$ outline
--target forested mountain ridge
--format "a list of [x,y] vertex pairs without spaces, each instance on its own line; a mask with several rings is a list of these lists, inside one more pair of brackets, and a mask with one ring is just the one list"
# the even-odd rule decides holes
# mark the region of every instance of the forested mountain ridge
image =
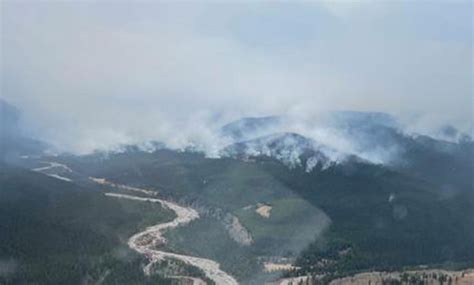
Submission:
[[[166,233],[167,251],[213,260],[242,284],[259,284],[283,276],[325,275],[328,279],[356,272],[371,270],[394,270],[407,267],[426,266],[466,268],[474,265],[474,192],[471,175],[474,144],[469,138],[451,142],[421,135],[403,133],[389,116],[381,114],[342,113],[333,124],[343,139],[353,138],[353,148],[346,153],[320,140],[293,132],[279,132],[283,119],[275,117],[265,117],[261,128],[258,117],[222,128],[234,138],[224,149],[219,157],[211,157],[197,149],[175,150],[160,142],[148,143],[146,147],[138,145],[123,146],[114,151],[100,151],[87,155],[62,154],[52,155],[25,150],[16,153],[14,143],[8,152],[17,154],[8,158],[0,170],[0,216],[2,222],[0,257],[8,271],[0,277],[3,283],[13,284],[40,280],[39,284],[71,284],[102,282],[112,284],[164,284],[177,267],[201,276],[198,270],[179,264],[168,265],[157,264],[151,277],[144,276],[142,269],[149,257],[137,255],[126,246],[128,237],[147,226],[171,219],[170,213],[157,206],[113,199],[104,195],[104,190],[114,190],[119,185],[150,191],[162,198],[198,210],[200,218]],[[236,232],[245,233],[246,242],[240,244],[235,237]],[[111,181],[110,185],[97,185],[102,178]],[[273,273],[269,268],[289,268]],[[395,150],[388,156],[383,156],[384,150]],[[249,136],[245,136],[247,127],[251,129]]]

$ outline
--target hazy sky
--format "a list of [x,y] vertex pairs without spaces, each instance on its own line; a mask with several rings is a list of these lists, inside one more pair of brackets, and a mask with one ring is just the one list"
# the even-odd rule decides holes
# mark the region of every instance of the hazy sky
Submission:
[[473,126],[472,17],[473,9],[471,1],[367,1],[261,2],[257,1],[207,2],[65,1],[5,1],[1,3],[1,96],[24,111],[25,119],[36,133],[67,150],[86,151],[116,143],[173,137],[177,140],[184,140],[189,136],[205,136],[208,128],[239,116],[296,113],[310,114],[319,110],[338,109],[381,111],[421,116],[427,124],[452,123],[464,128]]

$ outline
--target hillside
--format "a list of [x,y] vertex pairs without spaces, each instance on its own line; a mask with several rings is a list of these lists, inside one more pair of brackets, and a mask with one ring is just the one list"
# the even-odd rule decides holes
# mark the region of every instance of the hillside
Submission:
[[146,279],[141,268],[144,258],[129,250],[125,243],[128,237],[137,230],[158,221],[164,221],[171,218],[171,214],[158,206],[111,199],[103,196],[99,189],[89,189],[33,172],[4,165],[0,168],[0,239],[0,256],[1,266],[0,283],[5,284],[95,284],[99,282],[103,284],[168,284],[166,280],[157,275]]
[[[301,165],[291,168],[273,157],[257,156],[251,162],[234,159],[209,159],[200,154],[165,150],[150,152],[122,153],[84,157],[63,157],[62,161],[78,171],[90,176],[105,177],[120,182],[154,189],[162,195],[202,209],[208,216],[208,221],[203,220],[170,234],[170,239],[177,250],[201,255],[219,260],[227,270],[246,280],[256,278],[258,274],[248,262],[256,257],[259,261],[274,257],[287,257],[296,259],[296,265],[302,268],[296,274],[306,273],[353,271],[394,268],[427,264],[457,264],[465,267],[473,262],[474,219],[474,202],[472,188],[457,188],[448,195],[435,179],[427,180],[408,170],[399,171],[394,167],[387,167],[356,160],[322,169],[315,169],[309,172]],[[219,216],[211,213],[221,211],[234,215],[253,237],[253,243],[249,246],[235,246]],[[259,204],[271,205],[272,209],[268,219],[255,212]],[[220,242],[211,246],[206,242],[216,236]],[[316,265],[324,258],[332,261],[322,267]],[[228,255],[228,248],[236,248],[232,254]],[[238,255],[247,262],[235,261]]]

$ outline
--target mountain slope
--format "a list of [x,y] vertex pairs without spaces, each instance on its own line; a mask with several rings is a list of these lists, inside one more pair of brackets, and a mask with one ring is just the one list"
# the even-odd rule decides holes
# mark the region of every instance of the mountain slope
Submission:
[[166,284],[167,281],[157,276],[150,279],[145,278],[141,269],[142,258],[128,249],[125,242],[132,233],[150,223],[168,219],[171,215],[158,206],[119,201],[105,197],[96,189],[88,189],[40,174],[3,165],[0,169],[0,240],[0,259],[2,266],[8,269],[0,274],[0,284],[82,284],[96,283],[102,280],[103,284],[146,284]]
[[[234,214],[253,236],[255,243],[243,251],[263,258],[274,255],[296,257],[302,248],[307,247],[298,260],[303,272],[396,268],[404,266],[445,263],[468,264],[474,260],[474,200],[472,187],[447,193],[443,187],[429,176],[425,180],[407,170],[402,172],[388,166],[372,164],[362,160],[354,159],[325,168],[316,168],[308,173],[304,165],[289,168],[279,160],[271,156],[255,156],[253,160],[245,161],[238,159],[209,159],[200,154],[159,150],[152,153],[128,153],[116,154],[103,159],[70,158],[65,162],[91,175],[108,178],[157,190],[160,194],[204,208],[219,209]],[[222,252],[222,248],[192,247],[197,233],[183,229],[178,240],[187,241],[189,250],[209,251],[208,255],[227,265],[227,257],[214,251]],[[351,253],[336,261],[331,267],[315,268],[320,260],[346,250]],[[274,207],[275,215],[265,219],[254,213],[256,206],[260,203]],[[296,198],[298,205],[309,204],[303,208],[290,206]],[[330,223],[322,223],[318,213],[328,218]],[[304,209],[310,218],[304,219],[300,209]],[[302,236],[294,235],[310,229],[311,231]],[[286,215],[280,218],[278,212]]]

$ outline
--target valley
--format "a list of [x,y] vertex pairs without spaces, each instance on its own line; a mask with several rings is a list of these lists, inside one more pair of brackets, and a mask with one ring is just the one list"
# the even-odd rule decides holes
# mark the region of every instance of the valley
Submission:
[[[97,280],[106,284],[122,278],[129,278],[138,284],[145,282],[161,284],[191,283],[198,284],[292,284],[299,283],[328,284],[333,281],[340,285],[354,279],[340,279],[365,272],[396,272],[401,269],[427,265],[445,270],[472,268],[474,264],[474,222],[472,185],[467,181],[472,165],[462,154],[474,152],[473,142],[448,143],[427,138],[413,138],[388,127],[377,125],[355,131],[364,146],[366,139],[388,140],[388,145],[396,144],[403,148],[410,163],[375,163],[351,154],[331,155],[332,150],[301,135],[285,133],[238,141],[225,148],[221,158],[208,157],[203,152],[173,150],[156,143],[157,148],[144,149],[138,146],[123,146],[120,151],[100,152],[85,155],[59,154],[20,155],[6,164],[7,169],[21,169],[26,181],[38,179],[38,187],[51,184],[55,190],[74,188],[83,190],[57,192],[66,196],[83,192],[95,197],[99,204],[120,203],[115,210],[107,206],[103,212],[88,213],[93,233],[106,231],[108,239],[116,239],[116,244],[128,247],[127,256],[135,254],[132,270],[120,271],[112,263],[124,264],[116,256],[108,257],[107,265],[87,261],[83,270],[90,280]],[[70,231],[83,231],[83,227],[60,220],[61,227]],[[448,165],[458,165],[456,174],[440,177],[439,173],[452,171]],[[77,211],[79,220],[89,208],[79,203]],[[258,118],[252,120],[253,136],[258,133]],[[144,208],[148,211],[126,213],[128,207]],[[12,189],[21,189],[20,179],[15,178]],[[249,132],[235,129],[233,133],[243,135]],[[100,220],[115,214],[117,220]],[[48,198],[50,188],[41,189]],[[102,253],[97,260],[103,260],[108,253]],[[225,128],[229,131],[237,125],[230,124]],[[430,165],[432,158],[440,163]],[[121,223],[126,230],[118,230]]]
[[[176,218],[170,222],[156,225],[149,227],[145,230],[134,235],[127,241],[130,248],[142,254],[149,259],[149,263],[143,268],[145,275],[151,275],[154,264],[167,258],[180,260],[187,264],[194,266],[203,271],[206,276],[217,284],[228,285],[233,285],[238,284],[234,278],[221,270],[220,265],[216,262],[211,260],[190,256],[182,255],[158,250],[154,248],[163,246],[166,242],[165,238],[162,235],[166,230],[185,225],[195,219],[199,218],[198,214],[194,209],[182,207],[174,203],[155,198],[149,198],[113,193],[105,193],[105,196],[145,202],[159,203],[166,209],[170,209],[176,214]],[[147,190],[129,187],[122,185],[118,185],[119,187],[145,193],[149,192]]]

